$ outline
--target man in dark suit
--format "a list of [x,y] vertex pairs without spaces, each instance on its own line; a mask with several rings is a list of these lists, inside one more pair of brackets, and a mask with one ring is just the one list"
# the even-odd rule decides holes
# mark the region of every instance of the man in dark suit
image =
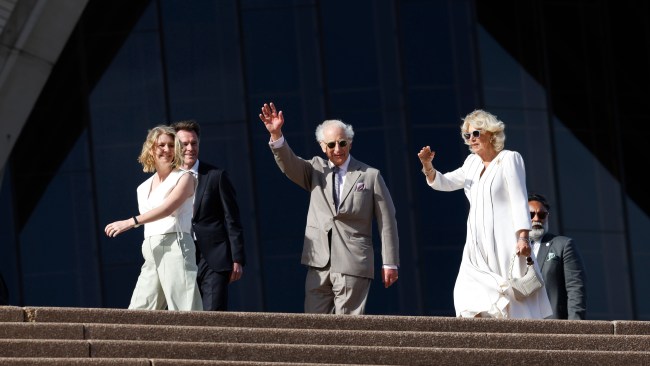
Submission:
[[548,232],[548,218],[550,206],[545,197],[539,194],[530,193],[528,197],[528,201],[532,223],[532,229],[529,235],[545,284],[546,290],[553,309],[553,316],[548,318],[559,319],[584,320],[586,316],[586,281],[584,268],[578,251],[569,237],[555,235]]
[[228,304],[228,284],[241,278],[245,262],[244,239],[235,190],[224,170],[198,160],[200,133],[200,126],[195,120],[177,122],[172,125],[182,145],[184,162],[181,168],[192,171],[198,179],[194,201],[194,211],[192,221],[192,227],[196,247],[198,271],[197,279],[202,297],[204,310],[226,311]]
[[379,171],[353,158],[350,154],[354,134],[353,127],[338,120],[326,120],[316,128],[316,139],[328,160],[316,156],[307,161],[295,155],[282,134],[283,114],[272,103],[263,105],[260,117],[271,136],[270,146],[279,167],[289,179],[310,193],[310,199],[301,261],[308,269],[305,284],[305,313],[363,314],[374,271],[372,232],[373,216],[376,221],[382,244],[382,277],[385,288],[390,286],[398,280],[399,246],[395,209],[388,189]]

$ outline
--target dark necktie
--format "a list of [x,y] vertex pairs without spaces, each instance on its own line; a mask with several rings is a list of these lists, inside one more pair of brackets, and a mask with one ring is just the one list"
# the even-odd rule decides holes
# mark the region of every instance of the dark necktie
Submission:
[[336,166],[334,166],[332,170],[332,176],[333,198],[336,211],[338,212],[339,200],[338,193],[339,195],[339,180],[338,173],[340,169]]

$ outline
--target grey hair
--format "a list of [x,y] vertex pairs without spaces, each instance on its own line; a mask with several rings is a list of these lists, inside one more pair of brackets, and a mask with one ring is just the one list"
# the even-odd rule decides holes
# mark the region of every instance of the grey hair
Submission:
[[[470,125],[476,129],[478,129],[492,133],[493,137],[490,142],[498,153],[504,149],[506,136],[504,132],[505,128],[505,124],[494,115],[486,111],[477,109],[467,115],[463,120],[461,127],[461,135],[468,132]],[[466,145],[470,144],[469,140],[462,139]]]
[[315,135],[317,142],[324,142],[324,129],[331,127],[338,127],[342,129],[347,139],[352,143],[354,136],[354,131],[351,125],[347,124],[340,120],[332,119],[334,120],[326,120],[317,126],[315,131]]

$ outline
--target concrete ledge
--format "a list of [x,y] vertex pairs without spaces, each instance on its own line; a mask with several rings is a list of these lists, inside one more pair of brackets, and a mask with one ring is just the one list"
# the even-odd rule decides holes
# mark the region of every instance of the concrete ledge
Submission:
[[24,307],[0,307],[0,364],[19,365],[124,365],[191,366],[226,365],[295,366],[374,365],[542,365],[650,365],[650,322],[632,321],[596,321],[469,319],[446,317],[364,315],[352,316],[292,313],[190,312],[86,308]]
[[151,365],[154,366],[219,366],[223,365],[240,366],[386,366],[386,365],[354,364],[342,364],[308,363],[278,362],[241,361],[234,361],[230,360],[226,361],[220,360],[184,360],[162,359],[153,359]]
[[615,334],[624,335],[650,335],[650,322],[636,321],[613,321],[614,329]]
[[0,357],[0,365],[7,366],[102,366],[221,366],[225,365],[238,366],[372,366],[374,365],[367,365],[306,363],[261,362],[239,361],[205,360],[184,360],[162,359],[137,359],[113,358],[109,359],[101,358],[14,358]]
[[11,306],[0,306],[0,322],[24,322],[24,312],[23,308],[19,307]]
[[24,309],[29,318],[36,322],[133,324],[236,327],[269,328],[324,329],[347,330],[393,330],[416,331],[457,332],[524,333],[568,334],[614,334],[613,323],[606,321],[585,321],[512,319],[506,321],[499,319],[472,319],[449,317],[403,316],[389,316],[367,315],[360,316],[284,313],[228,312],[151,311],[145,310],[105,309],[32,307]]
[[151,366],[153,361],[146,359],[116,359],[80,358],[8,358],[0,357],[0,365],[25,366],[83,366],[87,365],[92,366]]
[[34,357],[61,358],[70,358],[89,357],[90,353],[89,345],[87,341],[62,340],[0,340],[0,357],[19,357],[23,358]]
[[223,344],[187,343],[183,344],[170,342],[131,342],[116,347],[117,341],[91,341],[91,357],[112,358],[110,357],[182,359],[249,361],[297,363],[326,363],[335,364],[343,360],[351,364],[394,365],[430,365],[434,364],[457,365],[540,365],[544,364],[565,365],[587,365],[591,366],[595,364],[644,365],[650,364],[650,352],[585,351],[549,350],[505,350],[425,348],[336,346],[292,345]]
[[527,349],[534,345],[536,349],[620,351],[643,351],[650,350],[650,336],[638,335],[585,335],[531,334],[447,332],[379,331],[347,330],[322,330],[216,327],[154,326],[148,325],[87,324],[85,328],[86,338],[96,340],[123,340],[181,342],[239,343],[266,344],[296,344],[405,347],[462,348],[511,349]]
[[19,323],[10,322],[4,323],[0,322],[0,339],[55,339],[80,340],[84,340],[84,326],[80,324],[41,323],[27,323],[23,322]]

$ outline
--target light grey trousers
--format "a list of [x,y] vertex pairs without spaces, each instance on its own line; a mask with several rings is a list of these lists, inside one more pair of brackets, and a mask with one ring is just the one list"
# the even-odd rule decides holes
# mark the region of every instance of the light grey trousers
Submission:
[[199,289],[196,282],[197,272],[195,245],[190,234],[183,232],[182,237],[175,232],[161,235],[154,235],[144,239],[142,246],[142,253],[145,261],[142,267],[128,309],[142,309],[157,310],[166,308],[170,310],[203,310]]

